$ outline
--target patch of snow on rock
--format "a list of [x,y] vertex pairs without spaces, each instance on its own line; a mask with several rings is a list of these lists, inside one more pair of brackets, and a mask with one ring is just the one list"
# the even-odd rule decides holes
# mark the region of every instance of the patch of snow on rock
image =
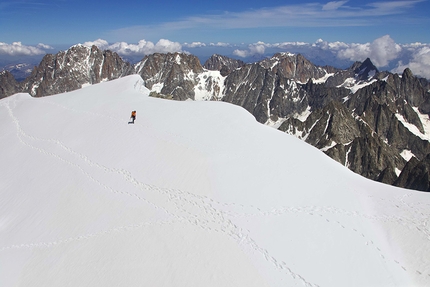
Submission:
[[400,154],[406,161],[408,161],[413,157],[417,157],[410,151],[412,150],[405,150],[407,149],[403,150]]

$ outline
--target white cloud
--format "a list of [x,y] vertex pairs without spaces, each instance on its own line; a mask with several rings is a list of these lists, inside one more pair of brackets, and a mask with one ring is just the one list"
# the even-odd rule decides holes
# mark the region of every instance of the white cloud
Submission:
[[[124,56],[141,56],[155,53],[184,52],[183,47],[193,48],[197,47],[206,48],[211,52],[211,47],[219,47],[241,58],[259,58],[263,56],[270,56],[279,51],[296,53],[301,53],[310,60],[318,64],[339,67],[346,67],[356,61],[363,61],[368,57],[380,70],[384,68],[393,72],[402,73],[405,68],[410,68],[414,74],[430,79],[430,44],[415,43],[409,44],[397,44],[388,34],[368,43],[358,43],[330,42],[319,39],[315,43],[297,42],[265,43],[260,41],[249,45],[234,45],[222,42],[212,43],[195,42],[182,44],[165,39],[161,39],[155,43],[143,39],[136,43],[119,42],[111,44],[101,38],[94,41],[85,42],[84,45],[89,46],[95,45],[104,50],[108,49]],[[50,46],[41,43],[36,46],[30,46],[24,45],[20,42],[15,42],[11,44],[0,42],[0,55],[4,57],[17,56],[26,56],[45,55],[47,50],[54,49]]]
[[283,42],[285,43],[281,43],[277,44],[278,46],[287,45],[302,46],[306,46],[310,44],[309,43],[303,42]]
[[222,42],[218,42],[216,43],[212,43],[208,44],[211,46],[220,47],[231,47],[231,44]]
[[185,43],[182,45],[188,48],[192,48],[205,47],[206,45],[205,43],[199,42],[194,42],[190,43]]
[[40,44],[35,47],[36,46],[28,46],[24,45],[20,42],[13,42],[12,44],[4,43],[0,42],[0,54],[4,55],[15,56],[27,56],[42,55],[47,53],[43,50],[46,49],[50,49],[51,47],[47,45],[41,44]]
[[418,3],[426,1],[427,0],[409,0],[405,1],[387,1],[375,2],[367,4],[367,6],[371,7],[381,12],[381,16],[383,11],[386,14],[398,14],[403,13],[405,8],[406,9],[412,8]]
[[348,49],[350,46],[351,45],[343,42],[335,41],[337,42],[328,42],[321,39],[319,39],[314,43],[313,42],[312,47],[320,48],[320,49],[332,51],[338,51],[344,49]]
[[237,49],[233,51],[233,55],[243,58],[245,58],[249,56],[249,52],[250,51]]
[[403,63],[403,60],[400,60],[397,67],[392,71],[398,73],[403,73],[404,69],[409,68],[416,75],[430,79],[430,44],[414,44],[410,45],[403,47],[412,53],[411,58],[407,63]]
[[402,50],[401,46],[394,41],[389,35],[386,35],[373,41],[370,45],[370,52],[371,50],[370,58],[374,59],[376,65],[383,67],[388,65],[390,61],[397,58],[399,54]]
[[262,42],[258,42],[255,44],[253,44],[249,46],[249,47],[251,54],[256,55],[263,55],[265,51],[266,45],[266,44]]
[[41,49],[50,50],[54,49],[52,46],[41,43],[39,43],[36,47]]
[[143,54],[147,54],[151,53],[154,49],[155,45],[151,42],[149,41],[141,40],[136,44],[131,44],[124,42],[118,42],[110,45],[105,49],[108,49],[118,53],[118,54],[122,55]]
[[[408,66],[414,74],[430,78],[430,44],[424,44],[418,43],[406,45],[397,44],[388,34],[376,39],[370,43],[362,43],[329,42],[319,39],[315,43],[297,42],[267,43],[261,41],[248,45],[246,49],[236,49],[231,53],[238,57],[245,58],[263,55],[281,50],[296,53],[301,53],[317,59],[326,59],[329,54],[329,64],[338,68],[340,63],[345,64],[345,61],[363,61],[368,57],[379,68],[390,67],[391,70],[395,66],[394,72],[401,73]],[[131,44],[123,42],[118,42],[110,45],[104,40],[99,39],[95,41],[86,43],[101,43],[104,49],[109,49],[123,55],[145,55],[157,52],[163,53],[174,52],[183,52],[182,47],[180,43],[164,39],[159,40],[156,44],[150,41],[142,40],[135,44]],[[208,44],[200,42],[194,42],[190,43],[184,43],[184,47],[233,47],[231,44],[222,42]]]
[[90,47],[90,46],[95,45],[101,49],[111,50],[121,55],[129,56],[130,55],[146,55],[156,53],[182,52],[182,45],[179,43],[164,39],[160,39],[155,45],[153,42],[142,39],[136,44],[132,44],[124,42],[117,42],[110,45],[106,40],[100,39],[94,41],[86,42],[83,45]]
[[342,6],[349,1],[331,1],[324,5],[323,4],[322,10],[326,10],[324,11],[331,10],[336,10]]
[[91,41],[83,43],[84,46],[90,47],[94,45],[101,49],[106,49],[109,45],[107,41],[102,39],[98,39],[94,41]]
[[394,41],[388,34],[375,40],[371,43],[359,44],[351,44],[346,48],[340,48],[338,52],[338,57],[341,59],[347,59],[353,61],[362,61],[363,59],[370,58],[374,64],[378,67],[384,67],[388,65],[390,61],[396,59],[399,55],[402,50],[401,46]]
[[233,51],[233,55],[244,58],[251,56],[262,55],[264,55],[266,48],[271,46],[271,44],[267,44],[263,42],[256,42],[258,43],[251,44],[248,46],[248,50],[243,50],[237,49]]
[[329,42],[319,39],[314,43],[296,42],[270,43],[258,42],[250,45],[245,49],[238,49],[234,50],[233,55],[243,58],[266,54],[270,56],[277,51],[281,51],[304,54],[310,60],[321,60],[325,61],[324,65],[329,65],[337,67],[348,65],[355,61],[363,61],[368,57],[380,69],[384,68],[396,73],[402,73],[405,68],[410,68],[415,75],[421,76],[430,79],[430,44],[415,43],[411,44],[397,44],[388,34],[376,39],[370,43],[361,43]]
[[163,53],[182,52],[182,46],[181,44],[177,42],[173,42],[166,39],[160,39],[155,46],[154,49],[155,52]]
[[353,61],[358,61],[366,58],[370,56],[371,52],[370,49],[370,45],[369,43],[361,44],[357,44],[353,43],[348,46],[348,47],[344,49],[340,49],[338,52],[338,57],[342,59],[347,59]]

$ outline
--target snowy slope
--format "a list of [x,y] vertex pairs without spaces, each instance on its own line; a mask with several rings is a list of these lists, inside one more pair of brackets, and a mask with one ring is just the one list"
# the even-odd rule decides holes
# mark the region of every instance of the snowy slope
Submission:
[[[131,76],[64,94],[42,98],[33,98],[26,94],[19,94],[0,100],[0,263],[0,286],[391,286],[425,286],[430,284],[430,198],[428,194],[386,186],[360,177],[300,140],[258,123],[243,108],[220,102],[179,102],[146,97],[149,93],[139,76]],[[135,125],[126,124],[131,110],[138,110]]]

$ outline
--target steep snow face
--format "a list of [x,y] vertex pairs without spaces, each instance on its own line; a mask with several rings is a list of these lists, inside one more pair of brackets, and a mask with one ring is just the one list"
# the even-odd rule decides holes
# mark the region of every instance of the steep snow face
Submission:
[[324,76],[318,79],[312,79],[313,83],[317,84],[321,84],[325,83],[328,79],[329,78],[333,76],[335,74],[333,73],[326,73]]
[[[240,107],[221,102],[188,101],[182,102],[151,98],[139,76],[130,76],[64,94],[41,98],[33,98],[26,94],[19,94],[0,100],[0,168],[0,282],[5,286],[61,286],[66,282],[72,286],[428,286],[430,282],[429,194],[391,187],[367,180],[351,172],[316,149],[297,139],[256,122],[253,116]],[[135,124],[127,124],[132,109],[138,111]]]
[[395,115],[398,120],[412,133],[420,138],[424,140],[430,141],[430,120],[428,115],[424,114],[421,113],[417,107],[412,108],[417,114],[419,118],[424,129],[424,134],[420,132],[420,131],[415,125],[408,122],[401,114],[397,113]]

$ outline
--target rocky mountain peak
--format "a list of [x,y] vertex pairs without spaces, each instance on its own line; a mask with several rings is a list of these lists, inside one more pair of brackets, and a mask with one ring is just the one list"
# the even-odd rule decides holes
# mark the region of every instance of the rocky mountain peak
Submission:
[[278,53],[269,59],[262,60],[259,64],[266,69],[270,69],[286,78],[305,83],[312,78],[320,78],[325,75],[326,71],[318,67],[312,63],[301,54],[283,53]]
[[160,88],[156,91],[165,95],[170,95],[174,99],[180,100],[193,99],[195,95],[194,88],[198,81],[198,75],[205,71],[204,70],[196,56],[183,53],[169,53],[165,54],[157,53],[145,56],[140,63],[135,64],[135,72],[140,75],[145,82],[146,87],[154,90],[154,85],[158,85]]
[[209,70],[216,70],[220,71],[222,76],[226,76],[232,72],[233,71],[239,68],[244,66],[245,64],[243,61],[216,54],[214,54],[204,63],[203,67]]
[[355,76],[358,80],[365,81],[370,79],[374,77],[379,72],[375,65],[373,64],[369,58],[366,59],[366,60],[353,70],[356,76]]
[[406,79],[410,79],[414,77],[414,76],[412,72],[409,68],[407,68],[403,71],[402,76],[402,78]]
[[[136,73],[146,78],[154,77],[160,70],[173,70],[177,71],[198,73],[203,72],[203,68],[201,65],[199,60],[196,56],[188,54],[175,52],[177,53],[166,53],[168,54],[156,53],[145,56],[140,62],[135,65],[135,69]],[[159,75],[161,78],[163,76]]]
[[101,51],[97,46],[87,47],[79,44],[73,46],[66,51],[61,51],[54,55],[50,54],[45,55],[38,67],[35,68],[32,73],[24,82],[24,90],[37,97],[55,94],[75,90],[80,88],[86,84],[93,84],[118,78],[133,73],[132,65],[122,60],[118,54],[110,51]]

